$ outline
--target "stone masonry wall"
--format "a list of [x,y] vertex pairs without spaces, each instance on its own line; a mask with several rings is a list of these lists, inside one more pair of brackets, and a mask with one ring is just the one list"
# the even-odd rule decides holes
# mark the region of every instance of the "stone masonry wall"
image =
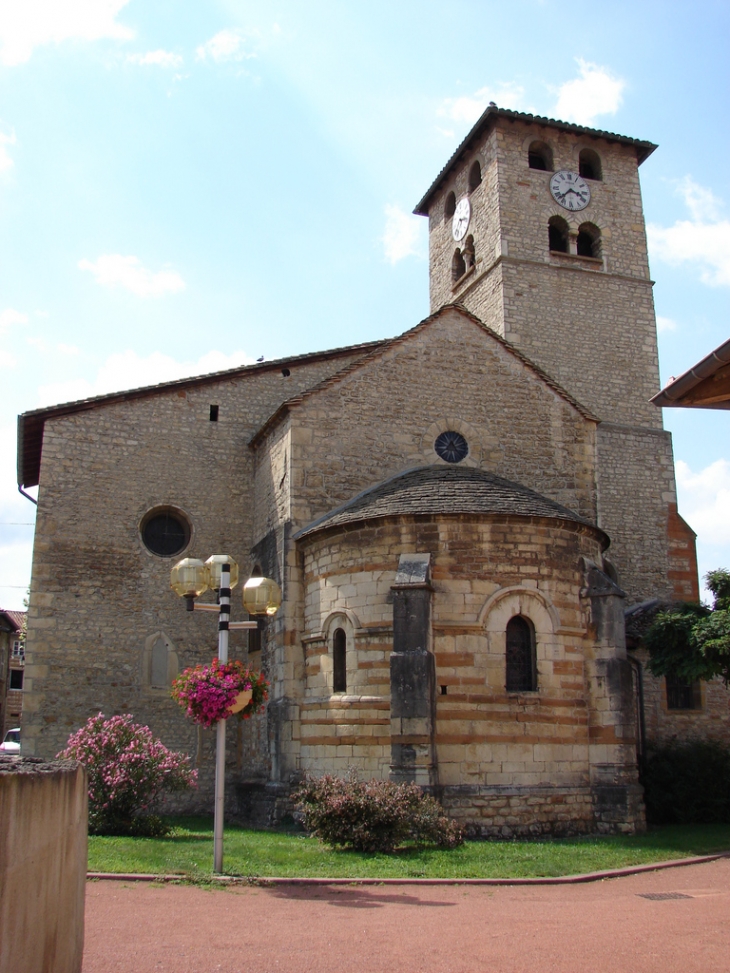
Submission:
[[[447,516],[381,520],[339,533],[333,530],[304,539],[306,691],[303,701],[299,748],[302,771],[344,773],[353,766],[368,774],[387,777],[389,771],[388,660],[392,644],[392,608],[388,597],[401,553],[431,553],[433,589],[433,649],[436,659],[438,780],[448,810],[482,834],[560,833],[594,829],[596,822],[590,787],[596,767],[625,761],[624,714],[606,714],[617,702],[592,683],[589,669],[596,666],[588,612],[582,598],[581,554],[600,559],[600,541],[588,530],[536,519]],[[520,613],[532,620],[536,631],[538,691],[534,693],[505,692],[505,623]],[[333,633],[340,626],[348,636],[347,693],[332,693]],[[625,772],[636,777],[635,757],[630,754]]]
[[[278,367],[256,370],[201,387],[100,406],[46,422],[28,625],[23,752],[52,758],[64,745],[69,735],[94,713],[132,713],[137,721],[149,724],[166,745],[190,754],[200,770],[200,786],[190,805],[209,809],[212,790],[214,733],[197,731],[163,689],[151,688],[144,664],[152,640],[163,637],[178,669],[209,659],[216,653],[217,631],[213,616],[186,613],[180,599],[169,589],[169,570],[178,557],[229,553],[238,560],[244,581],[252,567],[253,497],[253,456],[248,446],[251,436],[284,399],[319,381],[355,358],[355,354],[291,365],[289,378]],[[192,525],[188,550],[171,559],[152,555],[141,542],[140,523],[147,512],[159,506],[170,506],[182,512]],[[243,742],[228,749],[230,770],[245,773]],[[231,658],[246,657],[246,633],[231,633]],[[245,618],[238,590],[234,592],[233,619]],[[218,422],[209,421],[209,405],[219,405]]]

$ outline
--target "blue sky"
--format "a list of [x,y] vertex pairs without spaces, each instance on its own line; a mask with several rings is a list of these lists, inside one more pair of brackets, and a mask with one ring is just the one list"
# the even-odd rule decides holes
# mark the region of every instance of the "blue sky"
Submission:
[[[574,4],[529,0],[434,3],[429,0],[285,0],[281,3],[228,0],[0,0],[0,347],[4,392],[0,406],[0,606],[19,608],[29,580],[34,508],[15,487],[15,425],[17,413],[57,402],[236,365],[393,335],[413,326],[428,313],[426,223],[410,212],[487,103],[571,120],[659,143],[660,148],[641,168],[659,332],[662,380],[678,375],[730,336],[730,188],[724,175],[730,151],[727,117],[730,10],[724,1]],[[730,564],[730,414],[705,410],[665,410],[665,423],[674,433],[681,512],[698,533],[701,571]]]

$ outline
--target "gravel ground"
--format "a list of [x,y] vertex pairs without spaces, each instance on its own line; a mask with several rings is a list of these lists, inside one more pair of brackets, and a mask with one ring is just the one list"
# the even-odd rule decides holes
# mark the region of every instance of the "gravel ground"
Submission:
[[346,973],[588,973],[730,973],[730,858],[712,862],[577,885],[526,886],[300,886],[209,888],[95,880],[87,885],[84,973]]

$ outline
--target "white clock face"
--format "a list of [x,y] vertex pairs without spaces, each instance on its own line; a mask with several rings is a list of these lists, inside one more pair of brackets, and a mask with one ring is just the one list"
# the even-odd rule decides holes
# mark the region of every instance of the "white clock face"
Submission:
[[452,223],[452,234],[455,241],[461,241],[465,235],[469,226],[470,216],[470,203],[468,197],[463,197],[458,203],[455,210]]
[[573,171],[562,170],[555,173],[550,180],[550,190],[553,197],[562,207],[572,211],[580,211],[587,207],[591,200],[590,188],[582,177]]

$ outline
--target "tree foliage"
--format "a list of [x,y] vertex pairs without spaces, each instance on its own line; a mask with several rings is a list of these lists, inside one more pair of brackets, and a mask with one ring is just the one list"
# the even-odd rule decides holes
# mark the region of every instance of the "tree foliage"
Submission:
[[644,636],[643,642],[651,655],[647,666],[654,675],[676,675],[688,681],[708,680],[718,676],[722,677],[726,685],[730,684],[730,572],[724,568],[707,573],[705,580],[714,597],[713,609],[698,604],[680,603],[663,612],[659,612]]

